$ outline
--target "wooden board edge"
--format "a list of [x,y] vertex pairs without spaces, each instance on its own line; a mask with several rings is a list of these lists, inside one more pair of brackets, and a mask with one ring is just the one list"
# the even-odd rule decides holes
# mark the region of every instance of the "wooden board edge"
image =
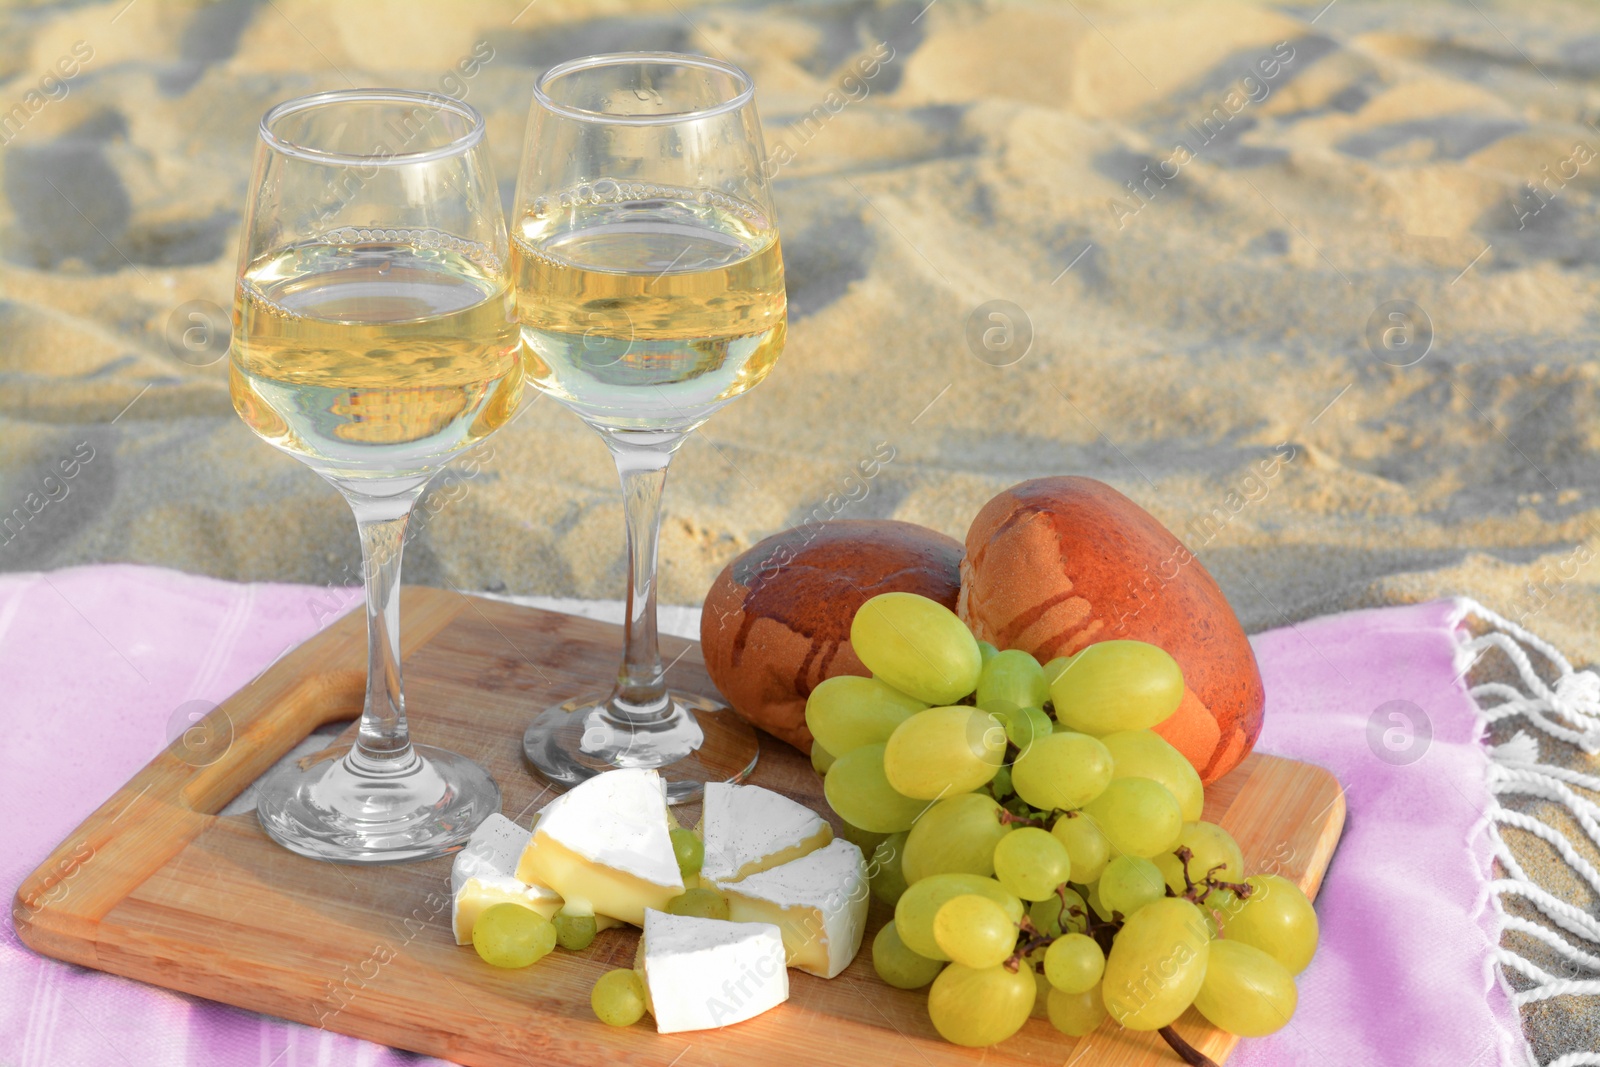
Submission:
[[[13,898],[12,921],[19,940],[40,953],[87,966],[97,966],[96,930],[99,919],[198,835],[222,807],[320,724],[360,714],[365,682],[365,612],[352,610],[275,661],[172,743],[97,808],[20,883]],[[408,587],[404,596],[408,610],[402,630],[402,654],[423,646],[470,604],[465,594],[427,587]],[[207,745],[222,744],[222,751],[214,757]],[[357,656],[355,668],[342,662]]]
[[[252,989],[272,988],[274,995],[270,1002],[239,994],[237,978],[221,967],[198,968],[192,959],[179,960],[171,950],[163,950],[162,939],[147,937],[105,943],[97,967],[120,976],[247,1011],[260,1012],[318,1030],[346,1035],[415,1054],[436,1057],[473,1067],[494,1067],[509,1062],[542,1062],[530,1055],[517,1061],[481,1055],[469,1034],[432,1029],[414,1024],[399,1005],[391,1011],[372,1011],[373,1002],[381,1006],[386,998],[374,989],[359,990],[366,1011],[319,1011],[314,993],[292,991],[298,975],[283,965],[256,973],[258,977],[273,975]],[[518,1044],[519,1054],[535,1054],[541,1049]]]
[[[1262,763],[1260,776],[1252,775],[1230,809],[1244,803],[1278,804],[1291,804],[1304,808],[1309,814],[1293,821],[1303,829],[1314,827],[1315,838],[1304,856],[1275,855],[1259,865],[1267,873],[1283,873],[1298,885],[1310,900],[1316,899],[1342,835],[1348,809],[1345,789],[1332,772],[1320,765],[1287,757],[1277,757],[1278,762]],[[1291,769],[1301,788],[1292,795],[1281,788],[1276,780],[1291,777]]]
[[[1319,765],[1269,753],[1252,752],[1247,774],[1219,821],[1236,838],[1254,837],[1248,830],[1249,824],[1270,822],[1286,807],[1308,811],[1306,818],[1288,818],[1300,837],[1310,833],[1312,845],[1302,852],[1286,851],[1287,841],[1272,847],[1265,856],[1246,854],[1246,870],[1251,873],[1283,873],[1314,901],[1343,831],[1347,807],[1344,789],[1332,772]],[[1192,1005],[1172,1026],[1179,1035],[1218,1064],[1225,1064],[1242,1039],[1212,1026]],[[1293,793],[1282,788],[1281,781],[1294,778],[1298,787]]]
[[1302,765],[1312,767],[1325,775],[1332,794],[1323,817],[1321,833],[1308,864],[1306,872],[1298,883],[1309,899],[1315,901],[1319,895],[1342,839],[1348,813],[1348,802],[1344,787],[1331,772],[1320,766],[1300,761]]

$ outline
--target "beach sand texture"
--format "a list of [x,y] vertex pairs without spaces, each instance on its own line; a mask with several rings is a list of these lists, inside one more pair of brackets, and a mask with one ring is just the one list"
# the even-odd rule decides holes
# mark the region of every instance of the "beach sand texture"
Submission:
[[[1600,366],[1593,357],[1600,306],[1600,9],[1573,3],[1311,3],[1307,5],[905,2],[711,4],[513,0],[467,4],[116,0],[7,8],[0,22],[0,512],[21,517],[0,543],[0,568],[16,570],[125,559],[234,578],[347,584],[360,573],[353,525],[337,495],[302,466],[254,439],[231,410],[221,352],[257,119],[272,102],[313,91],[379,83],[449,92],[483,110],[508,204],[534,77],[553,62],[596,51],[669,48],[725,56],[753,72],[774,165],[792,314],[787,352],[770,379],[691,437],[672,468],[662,540],[661,600],[697,604],[719,567],[764,535],[814,517],[897,517],[960,536],[984,500],[1024,477],[1081,472],[1112,482],[1181,534],[1215,574],[1252,631],[1344,608],[1466,593],[1543,633],[1582,664],[1599,660]],[[410,581],[519,594],[618,597],[623,586],[620,497],[604,447],[573,415],[540,398],[488,446],[493,455],[434,495],[407,554]],[[1528,1010],[1541,1058],[1600,1045],[1591,1001],[1564,997]],[[1560,881],[1544,844],[1517,845],[1573,901],[1596,908],[1576,879]]]

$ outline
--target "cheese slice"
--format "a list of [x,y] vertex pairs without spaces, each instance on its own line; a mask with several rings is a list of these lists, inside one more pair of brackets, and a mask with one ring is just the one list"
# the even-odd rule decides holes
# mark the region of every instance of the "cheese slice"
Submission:
[[[593,914],[597,924],[596,933],[602,932],[609,929],[624,927],[628,924],[618,919],[602,914]],[[591,913],[581,908],[577,903],[570,901],[563,901],[562,905],[558,910],[567,914],[578,915]],[[518,854],[523,850],[527,841],[531,839],[531,831],[523,834],[518,846]],[[537,823],[540,813],[535,813],[533,820],[536,829]]]
[[514,903],[528,908],[548,919],[562,906],[562,898],[547,886],[527,883],[514,876],[518,858],[528,838],[528,832],[503,815],[497,813],[488,817],[474,832],[467,845],[456,854],[451,873],[452,903],[452,925],[458,945],[470,943],[473,928],[484,909],[499,903]]
[[708,884],[735,881],[794,860],[828,844],[833,838],[831,826],[811,809],[771,790],[757,786],[710,782],[705,786],[701,830],[705,853],[700,877]]
[[475,829],[468,842],[454,857],[451,875],[451,893],[459,892],[467,878],[485,876],[514,876],[517,860],[529,838],[529,832],[504,815],[497,813],[489,816]]
[[570,900],[564,901],[559,910],[562,914],[577,916],[589,915],[596,920],[596,933],[610,929],[623,927],[629,924],[618,919],[602,914],[594,913],[589,907]]
[[595,775],[549,803],[542,811],[515,871],[516,877],[528,883],[548,885],[575,908],[642,926],[646,908],[662,909],[685,889],[670,838],[664,784],[654,769],[624,768]]
[[729,901],[731,919],[736,922],[773,923],[781,929],[789,966],[830,979],[846,969],[861,947],[868,907],[870,889],[864,857],[857,845],[835,838],[830,844],[803,857],[734,882],[717,884]]
[[716,1028],[747,1020],[784,1002],[789,994],[784,945],[779,928],[767,923],[747,923],[673,915],[652,909],[645,911],[640,953],[648,1004],[660,1034]]

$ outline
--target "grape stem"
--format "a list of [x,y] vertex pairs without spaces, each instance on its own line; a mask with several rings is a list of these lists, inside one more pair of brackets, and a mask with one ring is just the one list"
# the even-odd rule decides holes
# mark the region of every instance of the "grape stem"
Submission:
[[1109,921],[1099,920],[1092,912],[1073,906],[1068,911],[1075,917],[1082,918],[1085,923],[1085,934],[1095,940],[1105,954],[1109,955],[1116,935],[1122,928],[1125,921],[1119,912],[1113,912],[1113,919]]
[[1024,958],[1037,949],[1052,944],[1056,938],[1040,932],[1027,915],[1022,915],[1019,926],[1022,936],[1012,955],[1001,964],[1010,972],[1017,973]]
[[1061,903],[1063,913],[1084,921],[1085,925],[1084,933],[1098,942],[1105,953],[1109,954],[1113,940],[1124,924],[1125,919],[1120,912],[1113,911],[1111,920],[1100,920],[1094,912],[1077,905],[1069,905],[1066,900],[1067,885],[1064,883],[1056,887],[1056,894]]
[[1159,1029],[1159,1033],[1171,1049],[1190,1067],[1219,1067],[1216,1063],[1206,1055],[1187,1043],[1175,1030],[1172,1026],[1168,1025]]
[[[1096,941],[1105,953],[1109,953],[1112,940],[1123,925],[1122,920],[1101,921],[1093,914],[1075,905],[1068,905],[1065,896],[1067,884],[1063,883],[1056,888],[1056,895],[1061,901],[1063,913],[1085,921],[1085,933]],[[1013,954],[1002,963],[1011,973],[1016,973],[1023,959],[1037,949],[1047,947],[1067,934],[1050,935],[1040,931],[1026,913],[1019,922],[1021,937]]]
[[1253,891],[1253,887],[1246,883],[1237,883],[1225,881],[1216,877],[1216,873],[1224,868],[1227,864],[1219,864],[1210,868],[1199,883],[1195,882],[1189,874],[1189,864],[1193,857],[1193,851],[1187,846],[1179,846],[1173,853],[1180,861],[1186,886],[1185,892],[1177,895],[1199,906],[1212,890],[1223,889],[1231,891],[1241,900],[1248,899]]
[[1001,808],[997,813],[998,821],[1004,825],[1019,825],[1044,829],[1048,829],[1047,816],[1031,817],[1016,814]]

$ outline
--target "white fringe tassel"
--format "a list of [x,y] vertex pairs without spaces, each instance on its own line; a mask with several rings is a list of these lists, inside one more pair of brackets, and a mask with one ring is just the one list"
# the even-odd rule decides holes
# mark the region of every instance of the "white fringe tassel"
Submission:
[[[1496,803],[1488,818],[1494,855],[1509,876],[1489,884],[1503,930],[1515,931],[1542,943],[1581,979],[1555,976],[1511,949],[1499,946],[1494,954],[1503,976],[1513,972],[1534,983],[1522,991],[1506,986],[1516,1007],[1562,995],[1600,996],[1600,920],[1533,883],[1504,843],[1498,827],[1508,825],[1546,841],[1598,897],[1600,893],[1600,871],[1575,849],[1566,835],[1551,824]],[[1488,682],[1468,689],[1480,709],[1485,726],[1519,715],[1529,726],[1592,755],[1600,752],[1600,674],[1576,670],[1553,645],[1473,600],[1462,599],[1457,618],[1475,617],[1496,628],[1480,637],[1461,637],[1456,672],[1461,677],[1483,656],[1495,648],[1504,653],[1520,674],[1521,687]],[[1489,788],[1497,796],[1515,794],[1535,797],[1562,805],[1594,846],[1600,849],[1600,804],[1574,791],[1573,786],[1600,794],[1600,777],[1541,762],[1538,738],[1521,730],[1506,743],[1489,748]],[[1594,948],[1580,948],[1549,926],[1506,913],[1498,906],[1505,896],[1519,896],[1534,906],[1553,926]],[[1543,1067],[1600,1067],[1600,1052],[1573,1052],[1562,1056]],[[1556,678],[1551,686],[1535,668],[1529,650],[1542,657],[1544,670]]]

